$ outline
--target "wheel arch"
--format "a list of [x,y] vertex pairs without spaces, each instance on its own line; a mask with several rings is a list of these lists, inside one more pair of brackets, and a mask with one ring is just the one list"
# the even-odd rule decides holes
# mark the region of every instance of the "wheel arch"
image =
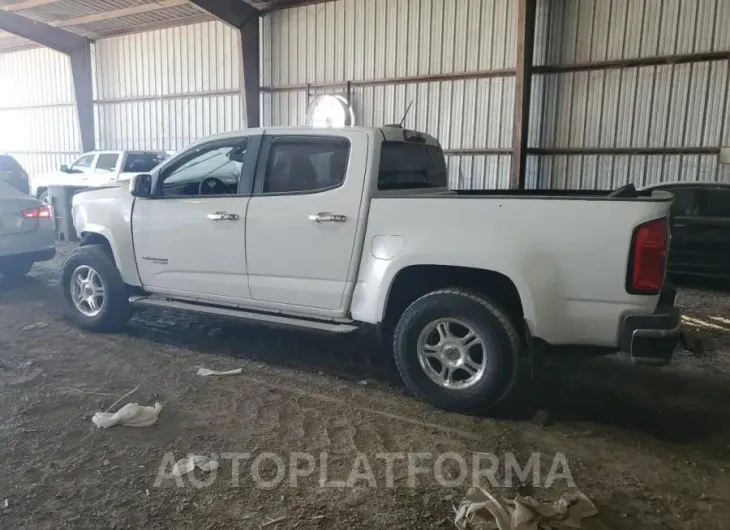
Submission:
[[505,274],[494,270],[450,265],[411,265],[398,270],[390,284],[383,307],[382,322],[386,328],[393,326],[401,313],[413,302],[429,292],[450,287],[467,289],[484,294],[502,306],[515,321],[520,322],[525,318],[525,303],[515,282]]

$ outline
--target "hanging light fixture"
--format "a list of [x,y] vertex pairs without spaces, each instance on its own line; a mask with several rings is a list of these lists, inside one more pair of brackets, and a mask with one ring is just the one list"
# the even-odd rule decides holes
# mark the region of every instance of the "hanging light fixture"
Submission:
[[355,125],[354,113],[346,98],[340,95],[325,94],[316,97],[309,106],[306,117],[306,125],[314,127],[321,127],[332,128],[352,126]]

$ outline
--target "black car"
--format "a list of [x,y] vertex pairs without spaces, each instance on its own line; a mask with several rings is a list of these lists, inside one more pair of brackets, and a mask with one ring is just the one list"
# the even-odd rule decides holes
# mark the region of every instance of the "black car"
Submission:
[[0,153],[0,181],[4,182],[25,194],[29,194],[30,190],[29,180],[27,172],[22,167],[12,156]]
[[730,184],[698,182],[660,184],[644,189],[669,191],[675,198],[671,211],[671,218],[670,222],[671,238],[668,267],[669,274],[673,276],[695,276],[700,277],[730,279]]

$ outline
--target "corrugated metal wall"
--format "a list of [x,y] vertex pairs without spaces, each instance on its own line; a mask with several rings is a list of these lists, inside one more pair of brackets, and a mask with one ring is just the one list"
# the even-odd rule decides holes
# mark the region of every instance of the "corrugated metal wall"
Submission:
[[468,188],[508,187],[510,160],[506,151],[510,150],[514,91],[516,8],[513,0],[341,0],[279,11],[263,17],[262,46],[263,124],[304,124],[307,104],[307,84],[311,84],[310,96],[324,92],[346,94],[346,83],[350,80],[357,125],[380,125],[400,122],[411,100],[414,104],[404,124],[437,136],[447,151],[453,186]]
[[95,70],[97,142],[98,149],[153,149],[176,150],[204,136],[242,128],[239,68],[240,57],[237,31],[222,22],[203,23],[103,39],[96,42],[94,58]]
[[78,152],[81,145],[70,64],[66,55],[47,49],[39,48],[19,52],[0,54],[0,152],[10,152],[32,174],[58,168],[62,164],[70,162]]
[[[535,96],[545,98],[540,102],[532,102],[544,108],[542,119],[533,123],[529,146],[547,148],[690,148],[730,146],[730,63],[726,60],[697,63],[638,67],[552,74],[537,77]],[[543,54],[536,54],[536,64],[569,64],[730,50],[730,32],[726,29],[730,16],[730,2],[726,0],[552,0],[541,15],[548,45]],[[717,155],[676,153],[648,155],[554,155],[534,158],[530,164],[531,180],[540,186],[562,188],[614,188],[629,182],[639,185],[678,180],[717,180],[730,182],[730,166],[718,164]]]
[[[342,0],[280,11],[264,17],[262,37],[263,124],[303,124],[308,98],[324,91],[344,94],[349,80],[358,124],[380,125],[399,121],[410,101],[415,103],[405,125],[437,135],[448,152],[453,185],[464,188],[506,187],[508,180],[515,78],[508,72],[515,64],[516,2],[509,0]],[[702,63],[637,67],[538,75],[534,76],[529,146],[549,150],[583,148],[676,148],[717,147],[730,144],[730,68],[727,60]],[[730,32],[725,28],[730,17],[729,0],[538,0],[535,65],[561,65],[712,51],[730,50]],[[639,184],[685,179],[730,181],[730,168],[719,164],[717,155],[676,153],[667,155],[609,154],[553,154],[528,157],[528,186],[611,189],[631,181]],[[438,79],[413,79],[432,75]]]
[[[274,12],[262,18],[262,116],[264,124],[302,124],[309,98],[323,92],[346,94],[349,86],[359,125],[379,125],[400,121],[410,102],[414,102],[405,126],[427,131],[439,138],[447,151],[454,188],[506,188],[509,178],[515,66],[516,0],[339,0]],[[730,181],[730,166],[719,164],[717,155],[691,152],[730,144],[730,63],[726,60],[684,64],[668,64],[541,74],[534,76],[529,147],[541,151],[528,157],[528,186],[613,188],[630,181],[638,184],[685,179]],[[96,123],[98,148],[178,149],[203,136],[242,127],[237,31],[216,21],[98,40],[94,47]],[[643,57],[730,50],[730,0],[538,0],[535,62],[544,68]],[[11,151],[33,172],[51,169],[69,160],[80,146],[69,63],[64,55],[42,49],[0,55],[0,150]],[[600,149],[687,149],[669,154],[604,154]],[[576,149],[592,149],[592,154],[576,153]]]

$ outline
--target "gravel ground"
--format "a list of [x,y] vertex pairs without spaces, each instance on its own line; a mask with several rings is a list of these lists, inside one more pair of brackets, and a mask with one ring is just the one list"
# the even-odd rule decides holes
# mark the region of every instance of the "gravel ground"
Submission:
[[[370,530],[452,528],[453,508],[469,485],[443,486],[427,471],[410,488],[406,464],[399,459],[393,466],[394,486],[389,487],[382,453],[458,453],[471,463],[474,453],[491,453],[501,459],[497,478],[504,478],[503,462],[511,452],[523,466],[533,452],[541,453],[542,486],[555,454],[563,452],[576,486],[596,502],[601,514],[584,525],[589,529],[730,529],[730,295],[706,289],[682,289],[680,299],[692,335],[703,340],[704,354],[681,351],[672,367],[660,369],[635,368],[619,355],[589,360],[550,360],[541,370],[530,398],[491,417],[473,417],[437,412],[410,396],[398,381],[387,350],[361,337],[335,338],[261,329],[154,312],[140,313],[124,333],[105,336],[83,333],[63,320],[55,284],[60,257],[17,284],[0,284],[0,528],[66,528],[286,529],[361,528]],[[282,483],[269,488],[257,487],[250,461],[241,463],[240,481],[234,485],[232,460],[224,458],[212,484],[207,487],[186,478],[181,488],[173,479],[154,484],[167,453],[178,459],[189,454],[274,453],[288,463],[292,451],[316,455],[315,472],[292,485],[289,469]],[[90,417],[139,385],[129,400],[143,404],[163,403],[159,422],[151,428],[95,429]],[[359,455],[371,466],[375,484],[364,479],[347,488],[321,487],[321,452],[326,454],[328,480],[347,479]],[[242,375],[216,379],[195,376],[199,366],[217,369],[243,368]],[[262,456],[259,474],[273,483],[276,475],[275,460]],[[569,487],[565,480],[558,480],[547,489],[536,489],[537,496],[553,497]],[[446,478],[459,479],[453,459],[446,464]]]

